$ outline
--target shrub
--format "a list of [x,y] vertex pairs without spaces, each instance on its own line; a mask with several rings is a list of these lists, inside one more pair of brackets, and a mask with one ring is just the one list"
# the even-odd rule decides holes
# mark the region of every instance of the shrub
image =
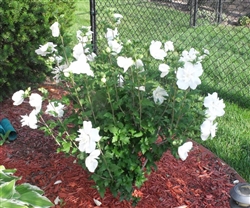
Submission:
[[[36,84],[42,82],[50,72],[44,60],[38,57],[34,50],[46,41],[46,37],[50,35],[50,33],[48,25],[57,18],[63,19],[64,25],[68,27],[70,26],[70,18],[71,20],[74,7],[74,0],[62,1],[58,4],[59,0],[48,1],[50,0],[42,1],[16,0],[8,1],[10,0],[0,0],[0,20],[1,18],[0,26],[1,30],[0,39],[0,86],[1,88],[0,101],[18,88]],[[65,40],[67,43],[68,39]]]
[[248,14],[239,18],[238,23],[242,26],[246,26],[250,27],[250,14]]
[[[106,42],[106,47],[101,48],[97,56],[92,51],[91,41],[92,33],[89,27],[83,27],[77,31],[78,44],[73,48],[73,60],[70,64],[67,57],[60,58],[61,62],[54,68],[55,78],[62,87],[66,87],[68,93],[59,100],[50,100],[47,89],[39,88],[40,93],[34,93],[30,89],[17,91],[13,96],[14,105],[20,105],[27,97],[33,109],[30,114],[21,116],[22,127],[26,125],[33,129],[41,128],[47,134],[51,135],[59,145],[59,151],[76,156],[79,163],[91,173],[91,178],[95,181],[96,187],[102,197],[108,188],[114,196],[119,196],[121,200],[138,200],[134,191],[144,183],[153,168],[157,167],[156,163],[167,150],[171,150],[172,154],[185,161],[192,146],[192,142],[186,142],[187,138],[195,138],[200,137],[204,140],[215,137],[217,126],[216,118],[224,114],[225,105],[215,92],[205,97],[204,101],[196,87],[202,83],[199,77],[203,74],[202,61],[209,53],[206,49],[202,54],[192,48],[188,51],[180,51],[174,46],[172,41],[168,40],[164,43],[153,40],[150,44],[120,38],[118,28],[123,15],[110,12],[110,21],[105,25],[106,29],[104,34],[100,38]],[[38,53],[51,56],[51,51],[46,51],[39,48]],[[55,27],[52,35],[62,38],[58,33],[59,28]],[[44,113],[49,114],[55,118],[45,121]],[[43,103],[47,103],[47,110],[43,112],[42,107]],[[54,51],[54,57],[58,57],[55,49]],[[61,24],[57,22],[52,25]]]

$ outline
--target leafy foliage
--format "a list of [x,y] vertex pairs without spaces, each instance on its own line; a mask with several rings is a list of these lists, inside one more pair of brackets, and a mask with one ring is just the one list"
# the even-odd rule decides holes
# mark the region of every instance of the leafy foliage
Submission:
[[[50,70],[46,66],[46,62],[37,56],[34,51],[40,45],[45,43],[47,37],[50,33],[48,25],[57,18],[62,19],[64,23],[64,26],[70,26],[72,17],[72,12],[74,8],[74,0],[66,1],[67,0],[61,1],[55,0],[51,1],[47,0],[43,1],[15,0],[10,1],[6,0],[0,0],[0,16],[1,20],[0,25],[1,30],[0,39],[0,60],[1,64],[0,69],[0,84],[1,90],[0,101],[5,97],[18,88],[39,83],[45,79],[48,74],[50,74]],[[67,44],[68,39],[64,40]]]
[[10,208],[26,208],[31,207],[44,208],[48,208],[54,205],[51,203],[49,199],[42,195],[45,193],[39,187],[35,186],[32,185],[28,183],[24,183],[19,185],[16,185],[16,181],[20,179],[20,178],[13,175],[14,174],[16,170],[14,169],[5,169],[5,167],[1,165],[0,168],[0,201],[1,207]]
[[245,15],[241,17],[240,17],[238,21],[241,26],[245,26],[250,27],[250,14],[246,14],[248,15]]

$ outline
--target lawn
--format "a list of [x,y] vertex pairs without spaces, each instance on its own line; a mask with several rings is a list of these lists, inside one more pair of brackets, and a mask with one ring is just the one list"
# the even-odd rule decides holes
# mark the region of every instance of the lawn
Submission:
[[[140,39],[144,41],[159,40],[172,40],[179,50],[187,49],[193,47],[199,50],[205,48],[210,51],[210,56],[204,63],[204,71],[201,88],[205,93],[217,91],[220,97],[224,99],[226,103],[226,112],[225,116],[219,119],[219,123],[217,135],[213,140],[204,142],[198,141],[211,150],[222,159],[231,166],[243,177],[250,183],[250,131],[250,92],[249,87],[250,73],[249,69],[250,63],[249,53],[250,49],[250,43],[249,28],[230,26],[209,24],[205,19],[202,25],[195,27],[189,27],[189,13],[181,11],[159,4],[152,3],[144,1],[134,0],[132,5],[131,0],[114,1],[108,0],[97,1],[97,29],[100,31],[102,25],[98,23],[105,17],[101,12],[108,7],[116,8],[116,11],[124,16],[121,26],[120,32],[122,36],[128,39]],[[82,24],[89,25],[89,1],[85,0],[77,1],[76,20],[76,24],[70,29],[73,31]]]
[[89,0],[76,0],[76,9],[74,15],[74,23],[71,28],[68,29],[67,32],[71,37],[74,37],[72,41],[73,43],[71,44],[73,44],[77,43],[76,34],[76,32],[80,27],[85,26],[90,26],[90,21],[89,4]]

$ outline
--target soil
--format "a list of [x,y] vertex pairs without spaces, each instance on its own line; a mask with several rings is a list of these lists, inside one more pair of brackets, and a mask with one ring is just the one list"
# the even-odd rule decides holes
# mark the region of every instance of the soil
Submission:
[[[23,177],[18,183],[28,182],[39,187],[45,191],[45,195],[53,202],[58,197],[63,200],[62,205],[55,205],[54,208],[58,208],[62,206],[66,208],[92,208],[96,207],[109,208],[132,208],[131,203],[126,201],[120,201],[112,196],[108,190],[104,198],[100,198],[98,192],[93,188],[94,182],[88,179],[89,173],[83,169],[77,163],[74,157],[67,157],[61,153],[56,153],[57,145],[51,137],[44,136],[43,132],[25,127],[21,127],[20,119],[20,115],[29,114],[31,110],[28,104],[23,104],[20,106],[13,106],[11,98],[0,103],[0,119],[4,118],[8,118],[18,133],[18,138],[14,141],[0,146],[0,163],[7,168],[17,168],[15,175]],[[208,150],[202,146],[194,142],[194,148],[189,152],[189,156],[186,161],[177,160],[167,151],[158,163],[158,170],[152,172],[148,179],[142,187],[134,192],[135,197],[140,195],[141,199],[136,208],[225,208],[229,207],[229,191],[234,186],[233,181],[238,180],[241,182],[246,182],[234,170]],[[61,91],[52,86],[47,85],[45,86],[54,97],[60,97],[62,93]],[[94,199],[99,200],[102,204],[98,206],[94,203]]]

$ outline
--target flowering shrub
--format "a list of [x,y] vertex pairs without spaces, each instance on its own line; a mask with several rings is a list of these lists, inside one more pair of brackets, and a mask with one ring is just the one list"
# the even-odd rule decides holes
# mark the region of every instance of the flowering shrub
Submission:
[[[110,15],[110,22],[101,39],[107,43],[107,48],[101,48],[97,56],[92,52],[91,41],[92,33],[89,27],[82,27],[77,33],[78,44],[73,48],[73,57],[58,57],[56,46],[50,41],[36,51],[38,55],[47,56],[54,61],[53,71],[55,80],[67,89],[68,94],[59,101],[48,99],[48,92],[44,89],[39,89],[42,96],[37,93],[31,93],[29,89],[25,91],[21,90],[13,94],[14,105],[20,105],[25,98],[29,98],[29,103],[35,109],[28,115],[22,116],[22,126],[28,126],[33,129],[40,128],[54,137],[59,146],[58,150],[76,156],[80,164],[90,172],[90,176],[95,182],[97,190],[103,196],[107,187],[116,196],[127,200],[131,199],[134,190],[142,185],[146,180],[146,174],[150,174],[152,168],[156,168],[155,162],[159,160],[164,152],[170,148],[173,155],[182,160],[186,160],[188,153],[192,148],[192,141],[185,142],[189,138],[199,137],[203,140],[214,137],[217,127],[216,118],[224,114],[224,102],[218,98],[217,92],[210,94],[204,99],[196,88],[201,84],[200,76],[203,74],[202,61],[209,52],[205,50],[201,53],[192,48],[190,50],[180,51],[176,50],[173,43],[169,40],[164,43],[153,40],[149,45],[121,39],[119,35],[118,27],[123,17],[119,14]],[[57,119],[45,121],[43,117],[42,104],[46,100],[48,104],[45,113],[49,114]],[[52,35],[61,38],[58,23],[51,25]]]

